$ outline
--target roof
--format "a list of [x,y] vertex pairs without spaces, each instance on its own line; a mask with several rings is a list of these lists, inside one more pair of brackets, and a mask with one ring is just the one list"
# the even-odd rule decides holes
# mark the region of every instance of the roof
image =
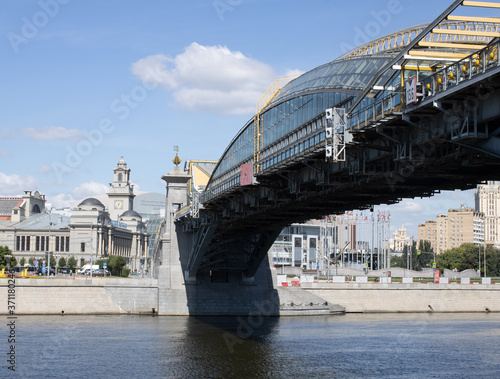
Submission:
[[12,209],[22,204],[23,199],[20,197],[10,197],[6,198],[0,198],[0,216],[11,216]]
[[[288,98],[297,96],[301,93],[323,90],[341,90],[362,91],[377,72],[381,68],[390,61],[393,55],[389,54],[385,57],[375,56],[367,56],[344,61],[334,61],[320,66],[306,73],[291,81],[282,88],[270,106],[274,106]],[[392,74],[389,72],[384,75],[388,77]]]
[[91,206],[97,206],[104,207],[104,205],[98,200],[95,198],[91,197],[82,201],[79,205],[80,206],[86,205]]
[[40,213],[32,216],[20,222],[16,223],[11,223],[7,226],[13,227],[17,229],[30,230],[49,230],[47,229],[54,230],[68,229],[70,221],[70,217],[66,216],[58,215],[54,215],[46,213]]
[[142,216],[140,214],[133,210],[127,210],[119,217],[136,217],[142,220]]

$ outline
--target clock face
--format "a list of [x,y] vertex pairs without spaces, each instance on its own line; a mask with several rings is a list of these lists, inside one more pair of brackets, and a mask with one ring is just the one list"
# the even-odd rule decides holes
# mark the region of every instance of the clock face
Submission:
[[123,205],[121,201],[115,201],[115,208],[117,209],[121,209]]

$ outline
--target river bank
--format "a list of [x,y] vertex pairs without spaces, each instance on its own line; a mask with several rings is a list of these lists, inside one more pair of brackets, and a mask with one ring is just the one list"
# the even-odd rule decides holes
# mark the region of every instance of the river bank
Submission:
[[[0,308],[0,314],[8,315],[9,289],[14,295],[15,314],[37,314],[41,315],[60,314],[158,314],[159,293],[158,280],[149,278],[143,279],[103,279],[83,280],[61,279],[16,279],[14,286],[9,286],[8,279],[0,279],[0,302],[6,305]],[[301,283],[299,288],[304,292],[312,295],[317,303],[319,298],[330,304],[337,304],[345,308],[347,313],[375,313],[382,312],[391,313],[448,312],[500,312],[500,284],[467,284],[399,283]],[[279,288],[278,293],[281,307],[290,310],[297,295],[291,296],[286,288]],[[307,297],[301,296],[299,301],[295,300],[295,306],[307,306]]]

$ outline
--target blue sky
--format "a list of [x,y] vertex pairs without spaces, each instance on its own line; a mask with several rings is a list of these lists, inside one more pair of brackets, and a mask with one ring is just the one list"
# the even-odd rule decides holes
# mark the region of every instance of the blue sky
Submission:
[[[117,162],[123,155],[131,171],[131,178],[137,190],[164,193],[161,176],[173,168],[174,145],[178,145],[182,159],[217,160],[236,133],[253,114],[256,101],[274,80],[283,75],[308,71],[341,55],[347,48],[410,26],[432,21],[451,4],[450,0],[421,1],[411,0],[352,0],[348,2],[331,0],[192,0],[188,1],[118,0],[2,0],[0,16],[1,82],[0,95],[0,195],[18,195],[24,190],[39,189],[55,207],[68,206],[85,197],[105,193]],[[474,206],[473,191],[447,193],[428,199],[405,200],[397,205],[379,206],[377,210],[391,212],[393,228],[404,224],[411,233],[416,233],[416,225],[463,204]]]

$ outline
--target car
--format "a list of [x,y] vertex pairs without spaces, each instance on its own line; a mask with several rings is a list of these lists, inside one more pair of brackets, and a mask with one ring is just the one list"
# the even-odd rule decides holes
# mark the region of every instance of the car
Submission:
[[[47,276],[47,268],[43,269],[42,268],[38,268],[37,275],[40,276]],[[52,268],[50,268],[50,276],[55,276],[55,270]],[[44,271],[46,272],[43,272]]]
[[104,269],[97,269],[99,270],[94,270],[92,275],[95,276],[109,276],[111,275],[110,272]]
[[72,269],[66,268],[61,268],[60,271],[60,273],[65,274],[69,274],[71,270]]

